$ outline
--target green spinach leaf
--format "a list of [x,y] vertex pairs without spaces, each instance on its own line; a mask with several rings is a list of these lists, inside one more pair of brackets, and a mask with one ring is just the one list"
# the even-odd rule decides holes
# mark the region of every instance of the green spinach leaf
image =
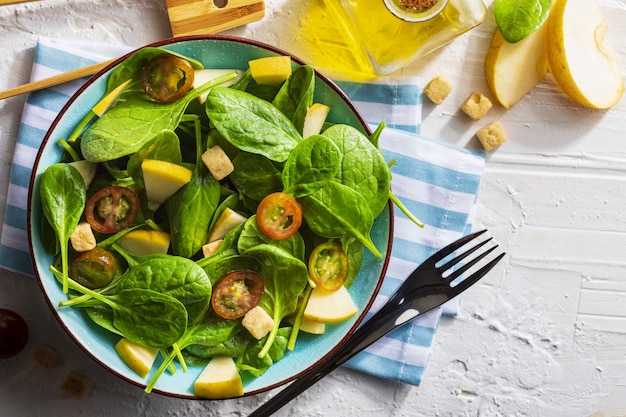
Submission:
[[50,165],[42,174],[39,189],[44,216],[48,221],[54,230],[58,240],[61,255],[62,269],[62,279],[63,293],[67,293],[68,289],[69,247],[69,238],[77,226],[83,213],[86,201],[86,190],[83,178],[77,169],[71,165],[64,163]]
[[283,192],[297,199],[311,194],[321,188],[337,176],[342,160],[342,156],[341,152],[334,142],[325,136],[319,135],[313,135],[301,141],[294,149],[285,164],[282,174],[282,181],[284,185]]
[[272,161],[262,155],[246,152],[242,152],[233,159],[234,170],[229,177],[237,189],[237,190],[257,202],[260,202],[265,196],[283,189],[283,183],[281,177],[281,172]]
[[494,5],[494,15],[496,24],[505,40],[512,44],[520,41],[541,27],[548,17],[553,0],[495,0]]
[[308,109],[313,103],[315,84],[315,74],[313,68],[309,66],[300,66],[294,70],[290,76],[283,84],[274,98],[272,102],[281,112],[291,120],[300,134],[303,132],[304,120]]
[[287,159],[291,151],[301,139],[300,134],[289,119],[272,104],[245,92],[228,88],[217,87],[210,90],[206,103],[206,112],[211,122],[223,137],[239,149],[248,152],[261,154],[274,161],[281,162]]

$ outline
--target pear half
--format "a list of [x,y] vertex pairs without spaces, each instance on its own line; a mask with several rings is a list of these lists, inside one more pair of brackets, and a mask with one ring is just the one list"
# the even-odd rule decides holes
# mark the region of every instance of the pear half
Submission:
[[596,0],[556,0],[547,23],[547,51],[550,70],[561,89],[573,100],[587,107],[598,109],[607,109],[615,105],[621,98],[624,92],[624,85],[614,51],[605,43],[606,21]]

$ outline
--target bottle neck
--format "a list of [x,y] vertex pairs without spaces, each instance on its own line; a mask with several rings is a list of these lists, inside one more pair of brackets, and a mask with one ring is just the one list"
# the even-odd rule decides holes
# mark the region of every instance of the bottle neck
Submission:
[[420,22],[428,20],[438,15],[447,4],[448,0],[382,0],[385,5],[390,12],[397,17],[408,22]]

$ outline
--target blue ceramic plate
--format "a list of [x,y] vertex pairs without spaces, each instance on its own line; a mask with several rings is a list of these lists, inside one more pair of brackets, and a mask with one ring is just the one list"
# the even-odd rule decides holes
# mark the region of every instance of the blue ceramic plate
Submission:
[[[48,269],[54,258],[44,249],[40,228],[43,218],[39,194],[39,182],[42,172],[50,165],[60,161],[63,149],[55,142],[60,138],[67,138],[88,109],[92,108],[104,94],[109,73],[124,57],[90,79],[70,100],[56,119],[47,134],[37,157],[31,182],[28,210],[30,247],[36,274],[49,305],[61,324],[78,345],[96,361],[118,376],[138,386],[144,387],[152,374],[145,379],[138,376],[122,362],[114,350],[118,337],[94,324],[81,309],[58,307],[59,302],[68,298]],[[349,290],[359,308],[360,314],[345,322],[327,326],[326,334],[317,336],[301,333],[296,349],[290,352],[261,376],[256,378],[244,376],[245,395],[255,394],[281,385],[304,373],[345,341],[362,320],[374,299],[382,282],[389,258],[392,232],[392,213],[388,206],[376,220],[372,233],[373,242],[385,256],[379,261],[366,250],[361,271]],[[262,57],[289,54],[276,48],[253,41],[239,38],[219,36],[194,36],[163,41],[148,46],[164,48],[198,60],[207,68],[245,69],[249,60]],[[367,126],[352,104],[336,85],[322,75],[317,73],[315,100],[331,106],[329,122],[349,124],[369,134]],[[159,380],[154,391],[171,396],[194,399],[193,383],[201,371],[202,367],[190,367],[186,374],[180,370],[173,375],[166,372]],[[304,63],[298,59],[292,57],[296,66]],[[152,372],[158,367],[158,358]]]

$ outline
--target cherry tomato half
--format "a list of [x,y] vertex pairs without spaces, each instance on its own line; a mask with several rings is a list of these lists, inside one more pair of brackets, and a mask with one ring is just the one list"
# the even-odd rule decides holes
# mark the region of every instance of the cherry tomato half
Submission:
[[257,209],[256,216],[257,225],[264,234],[273,239],[278,240],[286,239],[294,235],[298,230],[302,222],[302,209],[299,203],[292,197],[287,194],[281,192],[277,192],[268,195],[261,201]]
[[108,186],[95,193],[87,202],[85,211],[86,219],[93,229],[98,232],[106,234],[112,234],[124,229],[132,225],[138,216],[140,209],[140,202],[136,193],[132,190],[126,187],[116,186]]
[[335,242],[326,242],[317,246],[312,252],[309,258],[309,274],[314,283],[329,291],[336,291],[344,284],[348,276],[349,270],[349,260],[347,255],[340,244]]
[[142,86],[147,95],[153,99],[161,103],[170,103],[175,101],[187,93],[192,88],[194,79],[194,71],[192,66],[186,59],[165,53],[155,57],[151,60],[142,68],[141,75]]
[[228,273],[220,278],[213,288],[212,297],[212,307],[216,314],[226,319],[233,319],[242,317],[250,310],[258,304],[264,292],[264,282],[262,277],[259,273],[249,270],[239,270]]
[[77,254],[70,264],[69,269],[69,274],[72,279],[82,285],[88,288],[93,289],[101,288],[109,284],[115,276],[117,263],[113,255],[105,249],[96,246],[94,249]]
[[12,310],[4,309],[0,309],[0,359],[8,358],[17,354],[23,349],[27,342],[29,333],[27,324],[21,316]]

